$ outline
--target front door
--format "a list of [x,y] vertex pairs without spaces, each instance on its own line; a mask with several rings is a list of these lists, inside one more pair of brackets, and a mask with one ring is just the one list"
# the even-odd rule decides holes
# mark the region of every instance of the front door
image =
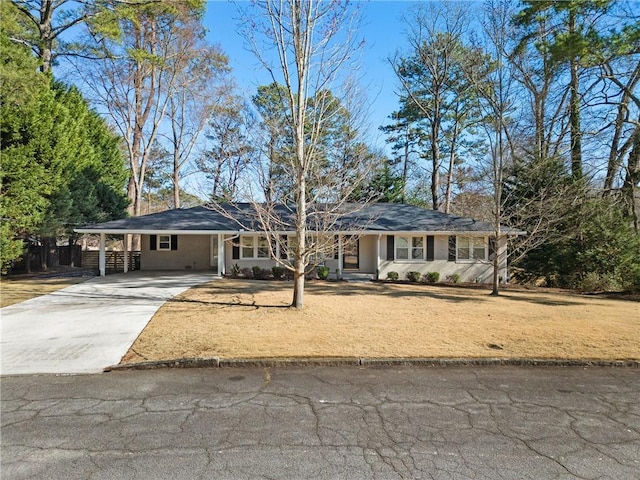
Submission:
[[346,237],[344,241],[343,250],[343,270],[359,270],[359,239],[355,238],[350,238]]

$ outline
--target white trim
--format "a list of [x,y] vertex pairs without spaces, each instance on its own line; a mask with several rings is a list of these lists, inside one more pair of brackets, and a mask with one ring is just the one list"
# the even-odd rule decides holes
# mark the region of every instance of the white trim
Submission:
[[[240,256],[240,260],[259,260],[270,259],[269,241],[269,237],[261,233],[250,233],[239,235]],[[266,255],[259,255],[260,245],[260,239],[266,240]],[[252,256],[245,256],[244,252],[245,247],[247,249],[252,248]],[[244,238],[248,238],[252,239],[251,246],[247,245],[244,245],[243,240]]]
[[[483,236],[458,235],[456,238],[456,263],[468,263],[487,262],[489,255],[489,239],[487,236]],[[482,242],[484,249],[484,258],[476,258],[473,251],[477,248],[480,248],[480,246],[475,247],[475,241],[470,241],[468,249],[469,251],[469,258],[459,258],[459,250],[460,248],[458,242],[459,238],[466,238],[475,239],[482,238]]]
[[[157,237],[156,250],[159,251],[171,251],[171,239],[172,235],[168,234],[158,234]],[[161,237],[167,237],[168,239],[167,241],[163,242],[161,241]],[[165,243],[169,245],[166,247],[161,247],[161,243]]]

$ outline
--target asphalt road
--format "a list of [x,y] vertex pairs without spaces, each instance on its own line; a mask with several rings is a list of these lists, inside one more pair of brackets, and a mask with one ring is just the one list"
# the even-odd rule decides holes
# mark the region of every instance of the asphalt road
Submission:
[[1,478],[6,479],[401,479],[598,479],[627,480],[640,479],[640,371],[636,368],[537,368],[319,367],[308,368],[164,370],[124,372],[81,376],[18,376],[1,378]]

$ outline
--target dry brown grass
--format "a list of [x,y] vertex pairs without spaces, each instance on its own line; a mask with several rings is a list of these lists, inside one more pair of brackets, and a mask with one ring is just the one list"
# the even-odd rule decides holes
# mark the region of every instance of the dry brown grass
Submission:
[[0,308],[11,305],[55,291],[87,280],[87,277],[71,277],[69,278],[54,278],[48,279],[26,278],[15,279],[9,278],[3,278],[0,282]]
[[[168,302],[158,311],[124,358],[122,362],[184,358],[353,357],[452,357],[604,359],[640,359],[640,302],[536,291],[507,291],[498,297],[492,297],[487,290],[439,286],[360,283],[311,283],[307,285],[303,312],[288,308],[291,298],[291,283],[223,280],[195,287]],[[490,344],[502,345],[502,350],[491,348]]]

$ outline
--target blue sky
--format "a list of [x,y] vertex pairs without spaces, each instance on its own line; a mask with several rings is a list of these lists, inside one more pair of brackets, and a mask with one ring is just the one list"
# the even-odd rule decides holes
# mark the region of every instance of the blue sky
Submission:
[[[363,2],[363,24],[359,34],[365,41],[363,53],[363,74],[368,99],[371,103],[369,122],[371,129],[369,136],[370,140],[382,146],[384,142],[377,131],[377,127],[388,122],[387,117],[397,108],[398,102],[396,93],[397,85],[396,79],[387,59],[399,48],[405,46],[405,33],[401,17],[415,2],[386,0]],[[245,48],[244,41],[238,31],[238,6],[242,6],[244,2],[232,3],[224,0],[208,1],[204,23],[209,32],[207,38],[211,43],[219,45],[228,56],[237,84],[247,98],[255,93],[257,86],[270,83],[271,79],[258,63],[254,55]]]

